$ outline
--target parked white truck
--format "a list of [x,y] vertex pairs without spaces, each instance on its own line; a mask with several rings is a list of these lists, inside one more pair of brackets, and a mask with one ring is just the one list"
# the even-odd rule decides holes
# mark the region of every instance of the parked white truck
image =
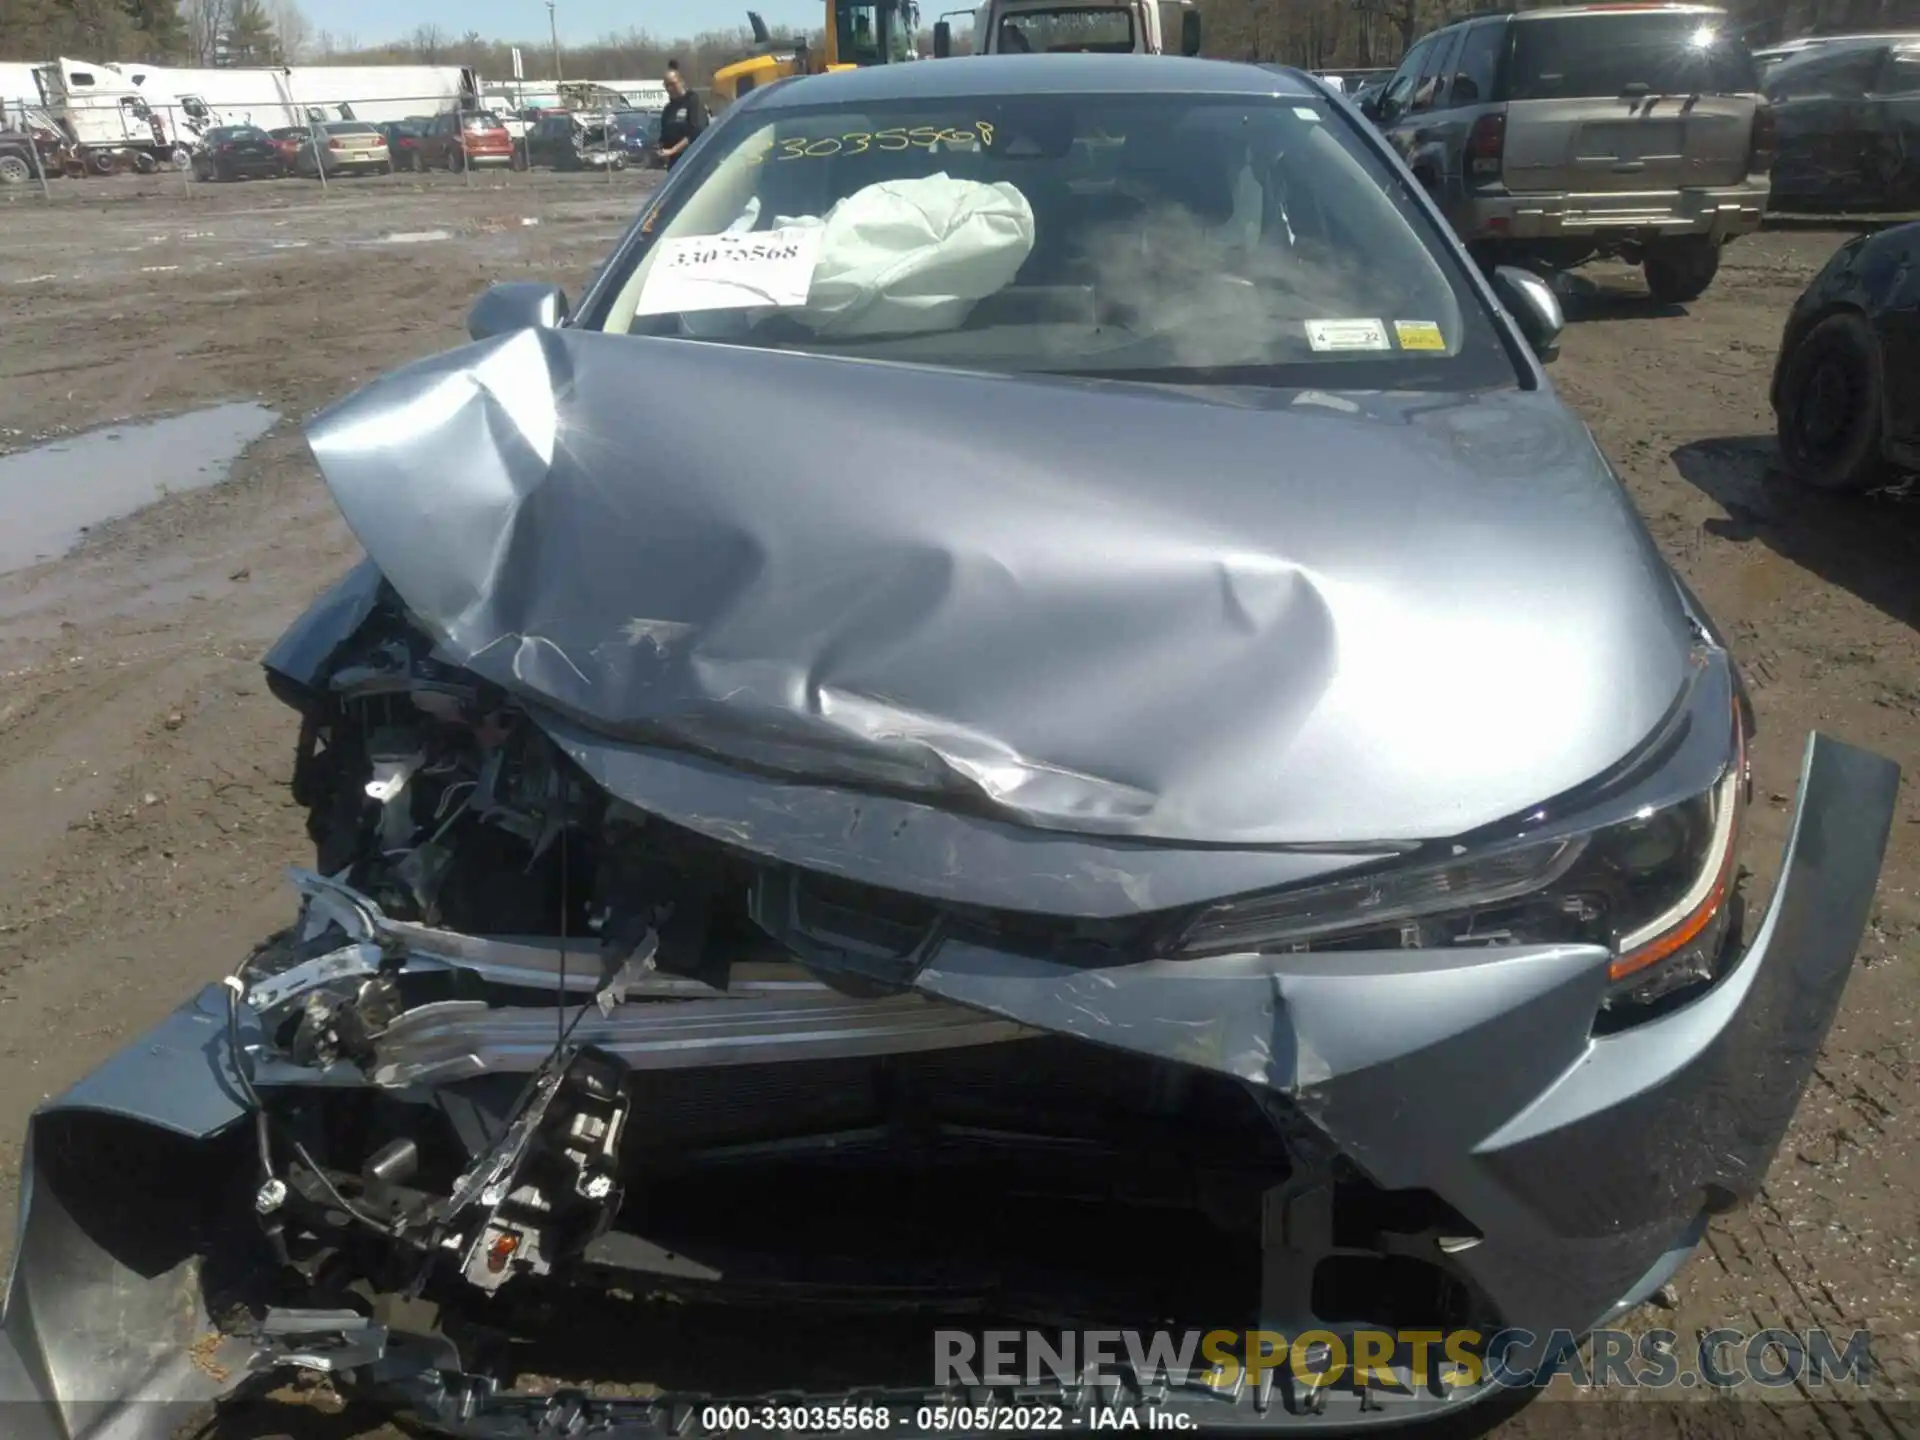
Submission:
[[[989,0],[972,11],[972,54],[1094,52],[1198,55],[1201,44],[1201,18],[1195,0],[1064,0]],[[942,59],[952,54],[952,29],[945,15],[934,24],[933,54]],[[963,10],[947,12],[948,16],[969,14]]]
[[184,168],[190,163],[192,135],[182,133],[164,109],[155,110],[144,92],[118,65],[63,57],[35,69],[35,78],[49,114],[70,140],[83,163],[101,172],[113,169],[121,155],[131,155],[145,169],[164,159]]

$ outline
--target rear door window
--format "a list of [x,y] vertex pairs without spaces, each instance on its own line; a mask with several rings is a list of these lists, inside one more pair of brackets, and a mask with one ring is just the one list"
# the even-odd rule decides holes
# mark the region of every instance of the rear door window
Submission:
[[1808,52],[1805,57],[1784,63],[1769,77],[1768,91],[1770,96],[1777,99],[1861,99],[1874,83],[1884,51],[1881,47],[1870,47]]
[[1920,97],[1920,50],[1889,52],[1875,88],[1875,93],[1888,96]]
[[1457,61],[1449,97],[1449,105],[1460,106],[1491,102],[1497,98],[1500,62],[1505,50],[1510,28],[1504,20],[1474,25],[1468,29]]
[[1616,98],[1629,93],[1674,94],[1751,94],[1759,90],[1756,68],[1747,49],[1693,12],[1618,12],[1516,21],[1508,99]]

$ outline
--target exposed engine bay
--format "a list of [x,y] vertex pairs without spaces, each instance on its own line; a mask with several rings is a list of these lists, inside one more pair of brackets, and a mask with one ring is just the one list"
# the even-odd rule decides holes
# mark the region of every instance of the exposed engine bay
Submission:
[[[1319,1254],[1301,1270],[1299,1299],[1323,1319],[1407,1326],[1482,1324],[1490,1318],[1462,1278],[1413,1257],[1471,1229],[1431,1194],[1380,1191],[1272,1101],[1227,1075],[1048,1033],[910,991],[903,962],[947,924],[1088,965],[1151,940],[1156,921],[1076,921],[970,912],[778,865],[638,811],[593,786],[510,696],[432,657],[430,644],[387,590],[314,692],[268,674],[303,714],[293,788],[308,813],[319,873],[295,872],[302,915],[230,976],[229,1032],[258,1121],[259,1179],[251,1200],[280,1277],[273,1316],[295,1329],[257,1357],[262,1365],[314,1360],[315,1335],[346,1313],[379,1327],[383,1346],[448,1347],[499,1385],[607,1355],[583,1335],[641,1334],[599,1378],[699,1389],[698,1378],[658,1371],[658,1333],[750,1336],[810,1312],[867,1348],[882,1317],[1029,1328],[1257,1327],[1274,1248],[1274,1198],[1305,1173],[1338,1188],[1341,1232],[1299,1238]],[[901,1355],[900,1383],[925,1384],[926,1340]],[[572,1342],[551,1348],[559,1315]]]

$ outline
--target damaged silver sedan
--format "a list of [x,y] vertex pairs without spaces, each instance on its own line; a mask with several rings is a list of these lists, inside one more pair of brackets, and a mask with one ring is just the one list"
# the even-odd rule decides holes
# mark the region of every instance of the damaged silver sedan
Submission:
[[475,1440],[711,1432],[735,1403],[888,1408],[903,1433],[947,1401],[1146,1406],[1216,1429],[1386,1423],[1461,1410],[1501,1388],[1491,1365],[1430,1376],[1394,1353],[1389,1386],[1320,1385],[1312,1365],[1163,1374],[1130,1365],[943,1390],[933,1337],[980,1330],[1487,1335],[1577,1336],[1644,1301],[1765,1174],[1838,1003],[1875,887],[1899,775],[1886,760],[1811,736],[1785,858],[1765,914],[1742,915],[1741,838],[1754,719],[1725,643],[1661,558],[1592,438],[1545,381],[1559,313],[1537,280],[1476,272],[1419,189],[1352,111],[1303,79],[1219,62],[1092,55],[965,60],[810,77],[748,96],[689,153],[571,314],[551,287],[502,287],[475,307],[475,344],[386,376],[311,425],[312,450],[367,556],[266,657],[269,682],[299,720],[294,788],[316,847],[294,924],[34,1118],[0,1364],[10,1437],[159,1440],[186,1408],[295,1366]]

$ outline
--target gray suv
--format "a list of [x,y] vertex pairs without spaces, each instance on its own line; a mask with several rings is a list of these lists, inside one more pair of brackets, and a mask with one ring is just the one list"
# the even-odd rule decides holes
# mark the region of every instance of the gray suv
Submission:
[[1751,55],[1727,29],[1725,11],[1704,5],[1622,6],[1593,5],[1469,18],[1423,37],[1409,51],[1383,91],[1364,105],[1482,263],[1537,263],[1566,268],[1608,255],[1640,264],[1654,297],[1669,302],[1694,300],[1712,283],[1724,242],[1758,228],[1767,202],[1774,129]]

